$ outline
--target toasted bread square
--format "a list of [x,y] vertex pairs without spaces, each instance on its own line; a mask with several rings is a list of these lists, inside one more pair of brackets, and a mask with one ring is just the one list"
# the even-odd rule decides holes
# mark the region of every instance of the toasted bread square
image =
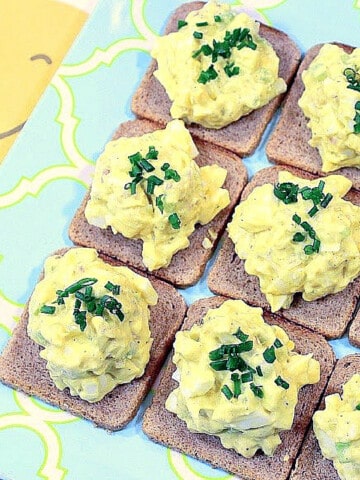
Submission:
[[[176,253],[173,257],[169,266],[151,272],[152,274],[177,286],[184,287],[194,284],[201,277],[207,262],[210,258],[225,227],[227,221],[247,181],[247,172],[245,166],[235,154],[216,146],[197,141],[196,145],[199,151],[199,155],[196,159],[197,165],[202,166],[212,164],[217,164],[227,170],[228,174],[223,187],[229,191],[231,203],[217,215],[212,221],[205,225],[197,225],[190,238],[190,243],[189,247]],[[142,240],[129,239],[119,234],[114,234],[110,228],[102,229],[88,223],[84,213],[89,194],[87,194],[70,224],[69,235],[71,239],[75,244],[94,248],[103,253],[141,270],[147,271],[142,259]],[[134,136],[139,136],[163,127],[146,120],[136,120],[123,123],[118,129],[114,138]],[[209,245],[202,245],[206,238],[210,241]]]
[[[96,425],[109,430],[119,430],[132,420],[146,395],[149,391],[159,372],[173,343],[176,331],[180,328],[186,312],[186,306],[183,298],[173,287],[155,278],[149,278],[159,297],[157,305],[150,307],[150,318],[149,325],[153,342],[150,353],[150,359],[143,376],[127,384],[120,385],[110,392],[100,401],[91,403],[69,394],[67,389],[61,391],[54,384],[46,367],[46,361],[39,356],[40,346],[27,336],[28,306],[24,309],[22,316],[0,358],[0,380],[13,388],[35,396],[48,403],[58,407],[71,413],[89,420]],[[121,263],[101,255],[103,260],[113,265],[121,265]],[[65,253],[66,249],[55,253]]]
[[353,321],[350,326],[349,333],[349,342],[355,346],[360,348],[360,308],[359,308],[356,315],[355,316]]
[[[263,107],[220,129],[210,129],[192,123],[189,127],[191,134],[195,137],[231,150],[241,156],[247,156],[254,152],[260,141],[264,130],[282,101],[284,95],[280,95]],[[136,115],[165,125],[171,120],[170,112],[171,102],[164,88],[153,74],[157,67],[157,62],[153,59],[140,85],[134,95],[131,106],[133,111]],[[261,24],[259,33],[272,45],[280,60],[279,74],[289,86],[294,76],[300,62],[301,52],[295,44],[285,33],[268,26]],[[203,7],[204,2],[191,2],[180,6],[170,18],[165,30],[165,34],[177,31],[178,20],[183,19],[193,10],[198,10]]]
[[[296,408],[292,430],[280,433],[282,444],[277,448],[273,457],[268,457],[261,453],[257,453],[253,458],[247,459],[232,450],[224,448],[217,437],[205,434],[193,433],[188,430],[185,423],[165,408],[165,402],[169,394],[179,384],[171,378],[175,368],[172,362],[169,363],[156,390],[151,406],[145,411],[143,423],[143,430],[154,441],[223,469],[240,477],[249,480],[283,480],[287,479],[309,424],[322,392],[332,371],[335,360],[333,352],[323,337],[310,331],[290,323],[276,315],[265,313],[264,317],[267,323],[280,325],[295,343],[295,350],[301,354],[314,353],[314,358],[320,362],[321,368],[321,378],[318,384],[304,386],[299,393],[299,401]],[[190,307],[182,329],[188,329],[195,323],[200,321],[209,308],[215,308],[225,301],[225,297],[214,297],[200,300]]]
[[[296,462],[295,468],[290,477],[290,480],[341,480],[331,461],[323,457],[319,445],[312,428],[311,428],[308,433],[301,450],[301,452]],[[336,393],[342,394],[342,386],[350,379],[353,374],[360,372],[360,354],[354,354],[345,357],[337,361],[335,368],[331,376],[325,392],[324,392],[321,404],[319,408],[320,410],[324,409],[324,397]]]
[[[280,310],[279,314],[287,319],[321,334],[330,339],[341,337],[354,314],[360,292],[360,277],[357,277],[347,288],[340,292],[309,302],[303,300],[300,294],[296,294],[290,308]],[[208,286],[214,293],[234,298],[240,298],[249,304],[271,310],[264,294],[260,290],[258,277],[247,274],[244,268],[245,261],[240,259],[236,253],[231,239],[227,235],[208,277]],[[258,171],[244,190],[241,199],[244,200],[255,187],[267,183],[273,183],[277,181],[279,171],[287,170],[300,177],[314,179],[314,176],[306,172],[289,167],[271,167]],[[352,189],[345,198],[355,204],[360,206],[360,193]]]
[[[281,116],[272,133],[266,147],[266,153],[270,161],[278,164],[296,167],[316,175],[323,176],[326,174],[322,171],[322,161],[318,149],[309,145],[308,141],[311,139],[311,131],[307,125],[308,120],[297,103],[304,91],[304,85],[301,77],[302,73],[310,64],[319,52],[323,44],[318,44],[310,49],[306,54],[301,64],[282,108]],[[360,169],[355,167],[345,167],[330,173],[345,175],[353,182],[353,188],[360,190]],[[354,47],[336,43],[339,46],[344,49],[345,53],[350,53]]]

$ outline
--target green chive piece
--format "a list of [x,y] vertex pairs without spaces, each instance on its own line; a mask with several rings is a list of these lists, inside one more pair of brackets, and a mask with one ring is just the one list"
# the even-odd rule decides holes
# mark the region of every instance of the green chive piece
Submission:
[[256,372],[258,376],[262,377],[263,376],[263,372],[262,371],[261,366],[257,366],[256,368]]
[[217,22],[221,22],[222,21],[221,16],[217,15],[214,16],[214,21]]
[[202,39],[203,37],[203,33],[196,31],[193,32],[193,37],[196,39]]
[[87,286],[95,284],[98,280],[95,278],[84,278],[74,283],[65,289],[70,294],[74,293],[79,290]]
[[134,154],[128,156],[129,161],[133,164],[135,164],[139,162],[142,158],[142,156],[140,152],[138,152]]
[[226,363],[226,369],[230,371],[233,371],[238,369],[238,363],[239,357],[235,356],[229,356],[229,357]]
[[238,66],[234,66],[234,62],[227,64],[224,68],[224,70],[227,75],[229,78],[231,77],[239,74],[240,70]]
[[143,158],[139,163],[139,164],[146,172],[150,172],[155,170],[155,168],[148,160]]
[[118,295],[120,292],[120,286],[118,285],[113,284],[112,282],[108,281],[105,285],[104,287],[108,290],[112,292],[113,294]]
[[280,184],[279,183],[274,186],[274,188],[273,192],[275,196],[286,204],[295,203],[298,201],[297,198],[299,188],[297,184],[294,184],[290,182],[284,182]]
[[281,339],[276,338],[276,340],[275,340],[273,345],[274,345],[275,348],[281,348],[283,345],[281,341],[279,340]]
[[311,209],[307,212],[310,217],[313,217],[319,210],[315,204]]
[[52,314],[51,315],[55,313],[56,308],[55,306],[43,305],[40,309],[40,313],[48,314]]
[[214,68],[214,66],[212,63],[209,68],[205,71],[203,71],[201,72],[199,78],[196,80],[200,83],[205,84],[210,81],[218,77],[218,74]]
[[203,22],[196,23],[197,28],[198,27],[202,27],[210,25],[208,23],[208,22],[205,21]]
[[298,232],[294,234],[293,239],[294,242],[301,242],[305,240],[305,236],[300,232]]
[[253,380],[253,373],[251,372],[246,372],[241,375],[241,379],[242,383],[246,383],[254,381]]
[[249,335],[245,334],[240,328],[239,326],[238,329],[233,335],[237,338],[242,342],[244,342],[248,339]]
[[268,363],[273,363],[275,360],[276,359],[275,350],[274,346],[270,346],[263,352],[263,356],[264,360]]
[[181,223],[181,221],[177,213],[171,213],[173,214],[169,215],[168,220],[173,229],[180,229]]
[[360,403],[357,405],[356,405],[355,409],[358,410],[360,410]]
[[281,376],[278,376],[274,381],[276,385],[282,387],[284,389],[288,389],[290,385],[289,384],[289,383],[284,380]]
[[212,368],[216,371],[228,370],[227,369],[227,360],[218,360],[210,362],[211,369]]
[[241,393],[241,381],[239,375],[240,374],[234,373],[231,374],[231,379],[233,382],[233,392],[234,398],[238,398]]
[[209,352],[209,359],[215,361],[213,360],[218,360],[223,358],[224,354],[224,350],[223,346],[222,346],[218,348]]
[[252,350],[253,348],[253,341],[251,340],[244,342],[238,345],[237,347],[237,351],[238,353],[243,352],[248,352]]
[[321,243],[319,239],[315,238],[313,244],[313,251],[316,253],[318,253],[320,248]]
[[221,391],[225,396],[229,401],[233,396],[233,394],[230,389],[227,385],[224,385],[221,389]]
[[158,153],[159,153],[155,148],[154,146],[149,146],[148,153],[147,153],[145,158],[148,160],[150,159],[155,160],[158,158]]
[[265,397],[264,396],[264,393],[261,386],[258,386],[253,383],[251,383],[250,386],[250,388],[256,397],[261,398]]
[[156,205],[159,209],[162,214],[164,210],[164,206],[163,201],[164,194],[160,194],[162,195],[157,196],[155,201],[156,203]]
[[306,245],[303,250],[306,255],[310,255],[314,253],[315,253],[315,251],[312,245]]
[[296,224],[300,224],[301,222],[301,217],[295,213],[292,218],[292,219]]
[[182,20],[178,20],[178,30],[179,30],[185,26],[189,24],[186,21]]
[[320,202],[321,207],[326,208],[329,204],[333,197],[334,196],[330,193],[327,193],[324,198],[321,202],[321,204]]
[[149,194],[153,194],[154,192],[155,186],[158,186],[164,183],[162,179],[161,179],[155,175],[152,175],[147,178],[147,187],[146,192]]

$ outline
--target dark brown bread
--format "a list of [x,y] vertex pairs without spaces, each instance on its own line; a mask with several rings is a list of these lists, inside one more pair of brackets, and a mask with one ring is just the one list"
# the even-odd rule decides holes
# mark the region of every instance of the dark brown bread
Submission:
[[[290,477],[290,480],[340,480],[332,462],[324,458],[321,452],[319,445],[312,428],[311,428],[308,433],[303,445],[299,456],[296,461],[295,467]],[[360,373],[360,354],[353,354],[338,360],[323,397],[336,393],[342,394],[342,387],[351,377],[354,373]],[[324,398],[322,398],[322,402],[319,409],[324,409]]]
[[[326,174],[321,170],[322,162],[318,149],[307,144],[311,137],[311,132],[307,125],[307,120],[298,104],[298,101],[304,90],[304,85],[301,78],[301,74],[309,65],[316,56],[323,44],[319,44],[311,48],[307,53],[300,66],[294,81],[284,103],[279,121],[276,126],[272,134],[266,147],[266,152],[269,160],[277,164],[290,165],[304,170],[314,174],[323,176]],[[336,173],[344,175],[353,182],[353,187],[360,190],[360,169],[353,167],[346,167],[329,173]],[[336,43],[348,53],[352,51],[353,47]]]
[[[180,328],[186,312],[186,305],[181,295],[171,286],[157,279],[149,278],[159,297],[157,305],[149,308],[151,314],[149,324],[153,341],[150,354],[150,360],[142,377],[134,380],[130,383],[118,386],[100,401],[95,403],[89,403],[78,397],[74,397],[69,394],[67,389],[60,391],[54,384],[46,368],[46,361],[39,356],[40,347],[27,336],[28,309],[27,305],[20,320],[9,342],[0,358],[0,380],[13,388],[21,390],[30,395],[34,395],[47,402],[71,413],[85,418],[97,425],[109,430],[118,430],[124,427],[135,415],[142,401],[148,393],[160,370],[172,345],[176,331]],[[113,265],[122,264],[102,255],[103,260]]]
[[[268,457],[259,453],[251,459],[247,459],[238,454],[234,450],[224,449],[217,437],[205,434],[191,433],[187,428],[185,423],[174,414],[166,410],[164,405],[169,394],[178,384],[171,377],[175,367],[170,361],[163,375],[159,386],[156,390],[151,406],[144,413],[143,428],[144,432],[153,440],[232,473],[245,480],[285,480],[289,474],[310,421],[333,368],[335,360],[332,349],[321,336],[290,323],[278,316],[265,313],[264,318],[268,323],[280,325],[295,342],[297,352],[304,354],[314,352],[314,356],[321,364],[321,378],[319,383],[315,385],[307,385],[299,391],[299,402],[296,408],[294,421],[292,430],[281,433],[282,444],[277,448],[273,457]],[[182,329],[189,329],[195,322],[199,322],[209,308],[215,308],[225,301],[225,297],[214,297],[206,299],[202,299],[190,306]]]
[[[189,247],[176,253],[168,267],[157,270],[150,273],[175,285],[182,287],[194,284],[201,277],[207,262],[211,256],[224,229],[227,221],[247,181],[247,174],[245,166],[235,154],[216,146],[199,141],[195,141],[200,154],[196,160],[199,166],[215,164],[225,168],[228,172],[224,187],[228,189],[231,201],[230,205],[220,212],[210,223],[203,226],[197,225],[194,232],[190,237],[190,243]],[[114,234],[110,228],[105,230],[89,224],[86,219],[84,213],[85,207],[89,197],[87,194],[71,223],[68,235],[75,244],[95,248],[100,251],[138,269],[146,271],[142,258],[142,240],[127,239],[120,234]],[[117,131],[114,138],[134,136],[139,136],[145,133],[156,130],[162,127],[146,120],[136,120],[123,123]],[[203,244],[204,238],[209,238],[213,244],[210,248],[204,248]],[[212,241],[209,234],[210,228],[217,237]]]
[[357,313],[355,316],[353,321],[350,326],[349,333],[349,337],[350,343],[354,345],[355,346],[360,348],[360,309],[358,309]]
[[[283,99],[283,94],[273,99],[270,103],[233,123],[219,130],[205,128],[199,125],[192,124],[189,129],[194,137],[219,145],[232,151],[241,156],[248,156],[256,149],[267,125]],[[171,119],[170,112],[171,102],[164,88],[153,74],[157,67],[157,62],[153,59],[132,101],[132,110],[137,116],[146,118],[162,124],[168,123]],[[300,51],[293,41],[282,31],[260,24],[260,34],[271,43],[280,60],[279,74],[289,86],[296,72],[301,56]],[[184,19],[190,11],[201,9],[204,2],[192,2],[180,6],[171,17],[164,34],[177,31],[177,23],[179,19]]]
[[[281,309],[280,314],[289,320],[318,332],[328,338],[338,338],[343,334],[354,313],[360,292],[360,276],[341,292],[310,302],[304,301],[300,294],[295,295],[293,303],[289,309]],[[208,286],[214,293],[235,298],[240,298],[250,304],[270,310],[270,307],[264,295],[260,290],[258,277],[247,274],[244,268],[244,261],[239,258],[235,251],[232,240],[227,235],[208,277]],[[273,183],[277,180],[279,171],[288,170],[300,177],[312,179],[316,177],[308,173],[289,167],[271,167],[258,171],[244,190],[240,200],[245,199],[254,188],[265,183]],[[355,204],[360,206],[360,193],[352,189],[345,198]]]

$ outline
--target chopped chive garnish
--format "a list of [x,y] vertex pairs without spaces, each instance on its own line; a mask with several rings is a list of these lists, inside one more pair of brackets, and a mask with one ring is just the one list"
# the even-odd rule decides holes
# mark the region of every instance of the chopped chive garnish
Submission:
[[358,410],[360,410],[360,403],[357,405],[356,405],[355,409]]
[[324,198],[321,202],[321,204],[320,202],[321,207],[326,208],[329,204],[333,197],[334,196],[330,193],[327,193]]
[[301,242],[305,240],[305,235],[304,235],[300,232],[298,232],[294,234],[293,239],[294,242]]
[[209,359],[213,361],[217,360],[222,359],[224,355],[224,351],[223,346],[222,346],[218,348],[209,352]]
[[229,78],[231,77],[239,74],[240,70],[238,66],[234,66],[234,62],[227,64],[224,68],[224,70],[227,75]]
[[51,315],[55,313],[56,308],[55,306],[43,305],[40,309],[40,313],[48,314],[52,314]]
[[168,220],[170,224],[173,229],[180,229],[181,223],[181,221],[177,213],[171,213],[173,214],[169,215]]
[[270,346],[263,352],[263,356],[264,360],[268,363],[273,363],[275,360],[276,359],[275,350],[274,346]]
[[98,280],[95,278],[84,278],[74,283],[65,289],[70,294],[74,293],[79,290],[87,286],[95,284]]
[[263,372],[262,371],[261,366],[257,366],[256,368],[256,372],[258,376],[262,377],[263,376]]
[[145,158],[148,160],[150,159],[155,160],[158,158],[158,153],[159,153],[155,148],[154,146],[149,146],[148,153],[147,153]]
[[311,217],[313,217],[319,210],[315,204],[308,212],[308,215]]
[[238,373],[232,373],[231,376],[231,380],[232,380],[234,385],[233,388],[233,394],[234,398],[238,398],[241,393],[241,381]]
[[292,218],[295,223],[300,224],[301,222],[301,217],[299,215],[295,214],[294,214]]
[[142,158],[142,156],[140,152],[138,152],[134,154],[128,156],[129,161],[133,164],[135,164],[139,162]]
[[162,179],[161,179],[155,175],[152,175],[147,178],[147,187],[146,192],[149,194],[153,194],[156,186],[162,185],[164,183]]
[[164,210],[163,198],[165,196],[162,194],[156,197],[156,205],[160,211],[162,214]]
[[297,202],[297,197],[299,186],[290,182],[284,182],[280,184],[279,183],[274,186],[274,195],[284,203],[287,204],[293,203]]
[[306,245],[304,248],[304,253],[307,255],[313,255],[311,254],[315,253],[315,251],[313,247],[313,245]]
[[120,286],[118,285],[113,284],[113,283],[109,281],[105,284],[105,288],[110,291],[115,295],[118,295],[120,292]]
[[241,379],[242,383],[247,383],[252,381],[253,379],[253,373],[251,372],[246,372],[241,375]]
[[238,369],[238,363],[239,357],[235,356],[229,356],[229,357],[226,363],[226,370],[233,371]]
[[186,21],[182,20],[178,20],[178,30],[179,30],[183,27],[189,24]]
[[290,385],[289,384],[289,383],[282,379],[281,376],[279,376],[274,380],[275,384],[283,388],[284,389],[288,389]]
[[249,335],[245,334],[239,327],[238,329],[233,335],[237,338],[242,342],[244,342],[248,339]]
[[208,26],[208,22],[205,21],[203,22],[196,23],[196,25],[197,27],[201,27]]
[[202,39],[203,37],[203,33],[196,31],[193,32],[193,37],[196,39]]
[[264,393],[261,386],[258,386],[253,383],[251,383],[250,386],[250,388],[256,397],[261,398],[265,397],[264,396]]
[[281,341],[279,340],[281,339],[276,338],[276,340],[275,340],[273,345],[274,345],[275,348],[281,348],[283,345]]
[[214,21],[217,22],[221,22],[222,21],[221,16],[217,15],[214,16]]
[[347,88],[360,92],[360,75],[358,71],[353,68],[349,68],[344,69],[343,73],[346,78],[348,82]]
[[142,159],[139,163],[139,164],[146,172],[150,172],[155,170],[155,167],[146,159]]
[[207,70],[200,73],[200,75],[197,80],[199,84],[200,83],[205,84],[219,76],[215,69],[213,64],[211,64]]
[[221,389],[221,391],[225,396],[229,401],[233,396],[233,394],[230,389],[227,385],[224,385]]

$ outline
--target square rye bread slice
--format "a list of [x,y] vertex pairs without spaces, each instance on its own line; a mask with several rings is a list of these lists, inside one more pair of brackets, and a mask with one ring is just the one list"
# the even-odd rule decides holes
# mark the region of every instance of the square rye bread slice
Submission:
[[[218,130],[206,128],[200,125],[193,124],[189,125],[189,130],[194,137],[213,143],[228,149],[242,156],[247,156],[254,152],[260,141],[264,130],[282,101],[284,95],[280,95],[263,107]],[[170,112],[171,102],[164,88],[153,74],[157,67],[157,62],[152,60],[149,67],[132,100],[132,110],[139,117],[147,118],[164,125],[171,120]],[[295,44],[285,33],[260,23],[260,35],[266,39],[272,45],[280,60],[279,75],[289,86],[294,76],[300,62],[301,52]],[[180,6],[170,18],[165,30],[165,34],[177,31],[178,20],[183,19],[193,10],[198,10],[203,7],[204,2],[192,2]]]
[[[326,175],[322,170],[322,161],[318,149],[310,146],[308,142],[311,137],[311,131],[307,125],[308,121],[298,104],[298,101],[302,95],[304,90],[304,85],[301,77],[302,73],[310,64],[319,52],[323,44],[318,44],[311,48],[306,54],[300,66],[295,79],[283,105],[280,118],[271,135],[266,147],[266,153],[270,161],[277,164],[286,165],[296,167],[317,175]],[[345,167],[330,173],[344,175],[352,181],[355,189],[360,190],[360,169],[355,167]],[[336,43],[336,45],[340,46],[346,53],[350,53],[354,47]]]
[[[342,291],[311,302],[304,301],[300,294],[296,294],[290,308],[280,310],[280,314],[287,319],[321,334],[330,339],[341,337],[354,314],[360,292],[360,277],[358,277]],[[244,261],[239,258],[235,251],[233,241],[227,235],[208,277],[208,286],[214,293],[234,298],[240,298],[249,304],[271,310],[264,294],[260,290],[258,277],[247,274],[244,267]],[[245,200],[249,194],[255,187],[268,183],[275,183],[278,179],[278,172],[287,170],[300,177],[312,179],[316,178],[309,173],[289,167],[271,167],[259,171],[248,184],[242,194],[241,200]],[[352,189],[345,198],[355,204],[360,206],[360,193]]]
[[[257,453],[253,458],[248,459],[243,457],[231,449],[225,449],[217,437],[205,434],[193,433],[188,430],[185,423],[165,408],[165,402],[169,394],[178,384],[171,378],[175,368],[172,362],[169,363],[156,390],[152,403],[144,413],[143,428],[144,432],[154,441],[191,456],[234,474],[245,480],[283,480],[287,479],[298,452],[315,409],[332,371],[335,360],[332,350],[323,337],[286,321],[280,317],[272,314],[264,313],[266,323],[276,324],[283,328],[294,342],[296,351],[302,354],[314,353],[314,358],[320,362],[321,368],[321,377],[319,383],[312,385],[307,385],[300,390],[292,429],[280,434],[282,442],[272,457],[268,457],[261,453]],[[182,329],[189,329],[195,323],[201,322],[202,318],[209,308],[215,308],[221,305],[226,299],[222,297],[212,297],[207,299],[202,299],[190,306]]]
[[[120,385],[110,392],[100,401],[91,403],[69,394],[67,389],[61,391],[54,384],[46,368],[46,361],[39,356],[40,346],[27,336],[28,306],[25,307],[23,314],[0,358],[0,381],[15,389],[20,390],[27,394],[35,396],[46,402],[69,412],[74,415],[82,417],[107,430],[119,430],[132,420],[146,395],[149,391],[159,372],[173,343],[176,331],[181,327],[186,311],[186,305],[181,295],[171,286],[155,278],[149,277],[151,282],[159,297],[158,303],[150,308],[150,318],[149,325],[153,342],[150,353],[150,359],[143,376],[127,384]],[[104,256],[100,256],[104,261],[117,266],[122,264]],[[65,249],[54,253],[60,255],[65,253]]]
[[[312,428],[311,428],[308,433],[306,438],[302,446],[300,454],[296,461],[295,467],[290,477],[290,480],[341,480],[331,461],[323,457],[319,445]],[[342,394],[342,386],[351,378],[353,374],[360,372],[360,354],[351,354],[337,361],[335,368],[330,378],[329,382],[323,395],[320,410],[324,409],[324,397],[336,393]]]
[[[161,268],[150,273],[177,286],[184,287],[194,284],[201,276],[216,246],[217,242],[224,230],[226,223],[234,208],[247,181],[247,171],[241,160],[235,154],[216,146],[199,141],[195,141],[200,154],[195,160],[199,166],[217,164],[228,171],[224,186],[230,193],[230,204],[224,209],[209,223],[202,226],[198,224],[189,238],[190,242],[189,247],[176,253],[173,257],[168,267]],[[146,271],[146,268],[142,260],[142,240],[126,238],[119,233],[114,234],[110,228],[102,229],[88,223],[84,213],[89,194],[88,192],[70,224],[69,235],[74,244],[95,248],[99,251],[135,268]],[[139,136],[164,127],[145,120],[137,120],[122,123],[113,138]],[[212,243],[208,246],[202,244],[206,238]]]

